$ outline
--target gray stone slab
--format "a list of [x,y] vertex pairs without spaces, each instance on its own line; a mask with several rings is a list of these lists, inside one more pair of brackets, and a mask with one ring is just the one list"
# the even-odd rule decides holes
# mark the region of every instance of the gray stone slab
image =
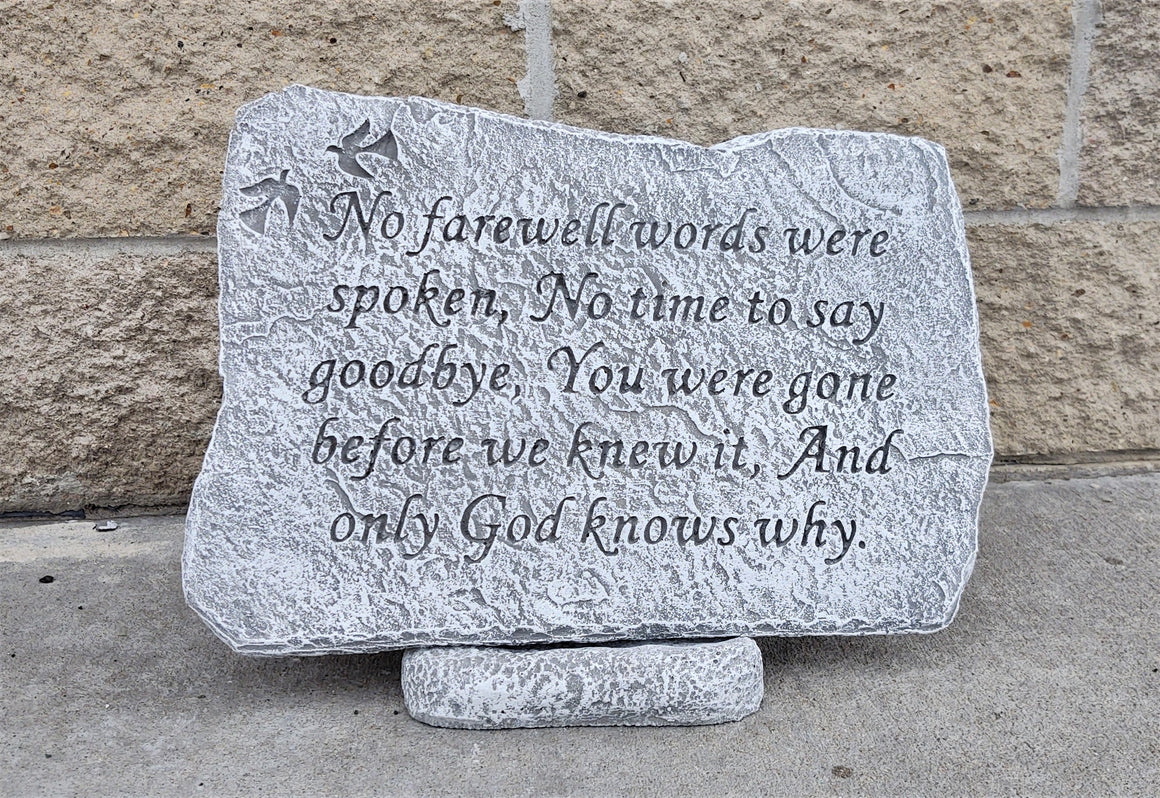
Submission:
[[707,149],[676,141],[584,131],[419,99],[365,98],[294,87],[242,107],[230,143],[219,219],[223,403],[189,511],[183,574],[188,602],[238,651],[273,654],[368,651],[417,645],[933,631],[951,620],[975,558],[977,511],[991,454],[973,294],[961,214],[942,148],[925,141],[878,134],[792,129],[745,137]]
[[527,728],[569,726],[627,726],[706,725],[736,721],[758,710],[764,694],[762,659],[756,642],[749,637],[717,641],[689,641],[541,647],[522,649],[495,647],[438,647],[411,649],[402,656],[402,683],[405,706],[413,718],[434,726],[470,729]]

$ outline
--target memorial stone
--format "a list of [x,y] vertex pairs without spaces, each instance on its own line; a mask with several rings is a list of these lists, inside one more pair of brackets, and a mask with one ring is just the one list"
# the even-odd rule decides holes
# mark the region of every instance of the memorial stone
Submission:
[[708,642],[594,644],[581,646],[512,648],[464,646],[409,649],[403,656],[402,683],[407,710],[415,718],[430,725],[472,729],[607,725],[707,725],[739,720],[758,709],[764,694],[762,658],[757,644],[750,637]]
[[992,455],[974,299],[962,217],[942,147],[917,138],[794,128],[749,136],[708,148],[658,138],[611,135],[419,99],[368,98],[292,86],[241,108],[230,139],[219,227],[222,407],[189,510],[183,575],[188,602],[235,651],[265,654],[314,654],[456,644],[516,644],[729,636],[930,632],[951,622],[975,558],[978,508]]

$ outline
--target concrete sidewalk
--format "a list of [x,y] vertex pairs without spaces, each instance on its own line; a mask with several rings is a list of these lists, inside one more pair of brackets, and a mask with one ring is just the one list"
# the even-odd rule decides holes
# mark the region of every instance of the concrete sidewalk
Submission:
[[234,656],[183,604],[180,582],[181,517],[121,519],[117,532],[96,533],[91,522],[0,525],[0,795],[578,794],[583,795],[871,794],[894,795],[1156,795],[1160,746],[1160,474],[1098,479],[992,485],[984,504],[979,560],[956,623],[931,637],[763,639],[767,694],[760,712],[740,722],[716,727],[641,729],[600,728],[471,732],[434,729],[411,720],[403,708],[399,682],[400,654],[263,660]]

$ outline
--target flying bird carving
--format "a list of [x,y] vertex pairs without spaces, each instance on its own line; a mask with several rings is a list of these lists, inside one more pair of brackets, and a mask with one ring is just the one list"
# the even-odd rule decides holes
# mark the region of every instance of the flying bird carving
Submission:
[[396,139],[392,131],[388,130],[383,136],[368,145],[362,146],[361,142],[365,140],[370,130],[369,118],[351,133],[341,138],[338,146],[332,145],[327,147],[326,152],[337,154],[337,166],[346,173],[363,178],[373,179],[373,175],[358,162],[357,156],[361,154],[372,154],[398,161],[398,148]]
[[258,206],[242,211],[239,215],[240,220],[251,229],[260,234],[264,234],[269,210],[275,202],[280,202],[286,212],[289,226],[293,224],[297,211],[301,194],[299,189],[287,181],[289,169],[283,169],[278,178],[268,177],[253,185],[239,189],[243,195],[251,197],[265,197],[264,201]]

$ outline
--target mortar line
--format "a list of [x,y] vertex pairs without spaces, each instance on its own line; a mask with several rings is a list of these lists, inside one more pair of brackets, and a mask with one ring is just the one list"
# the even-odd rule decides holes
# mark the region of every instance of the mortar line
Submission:
[[160,257],[172,256],[189,253],[217,252],[217,236],[174,235],[170,236],[134,236],[22,239],[0,241],[0,255],[43,257],[61,254],[103,257],[120,254],[129,254]]
[[517,85],[525,102],[525,114],[532,119],[551,121],[554,117],[554,106],[556,91],[554,69],[554,56],[551,38],[551,0],[520,0],[518,13],[519,21],[523,26],[525,33],[526,75]]
[[1080,182],[1080,161],[1083,139],[1081,116],[1083,100],[1089,85],[1092,52],[1101,14],[1099,0],[1074,0],[1072,12],[1074,27],[1067,97],[1059,157],[1059,182],[1057,204],[1063,208],[1073,207],[1077,199]]
[[[1038,463],[998,462],[992,464],[988,472],[988,483],[994,485],[1015,482],[1033,482],[1049,480],[1073,480],[1112,479],[1160,472],[1160,457],[1145,457],[1141,455],[1155,453],[1150,451],[1123,459],[1113,457],[1069,462],[1042,462]],[[114,506],[90,504],[54,512],[34,509],[0,511],[0,531],[14,526],[49,521],[89,520],[166,515],[185,515],[188,511],[188,503],[179,501],[176,496],[174,503],[153,505],[130,502]]]
[[[0,240],[0,255],[17,255],[40,257],[55,254],[82,254],[96,256],[119,254],[132,254],[148,256],[169,256],[186,253],[216,253],[217,236],[200,235],[174,235],[170,236],[133,236],[19,239]],[[1073,222],[1127,223],[1136,222],[1160,222],[1160,205],[984,210],[963,212],[966,227],[1005,225],[1018,226],[1033,225],[1048,225]]]
[[1160,206],[1146,205],[1130,206],[1082,207],[969,211],[964,213],[965,224],[969,227],[996,225],[1047,225],[1072,222],[1100,222],[1104,223],[1125,222],[1160,221]]
[[[149,256],[168,256],[186,253],[217,252],[217,237],[208,235],[174,235],[170,236],[129,236],[17,239],[0,240],[0,255],[19,255],[39,257],[55,254],[82,254],[98,256],[117,254],[133,254]],[[1073,222],[1160,222],[1160,206],[1152,205],[984,210],[963,212],[966,227],[1004,225],[1048,225]]]

